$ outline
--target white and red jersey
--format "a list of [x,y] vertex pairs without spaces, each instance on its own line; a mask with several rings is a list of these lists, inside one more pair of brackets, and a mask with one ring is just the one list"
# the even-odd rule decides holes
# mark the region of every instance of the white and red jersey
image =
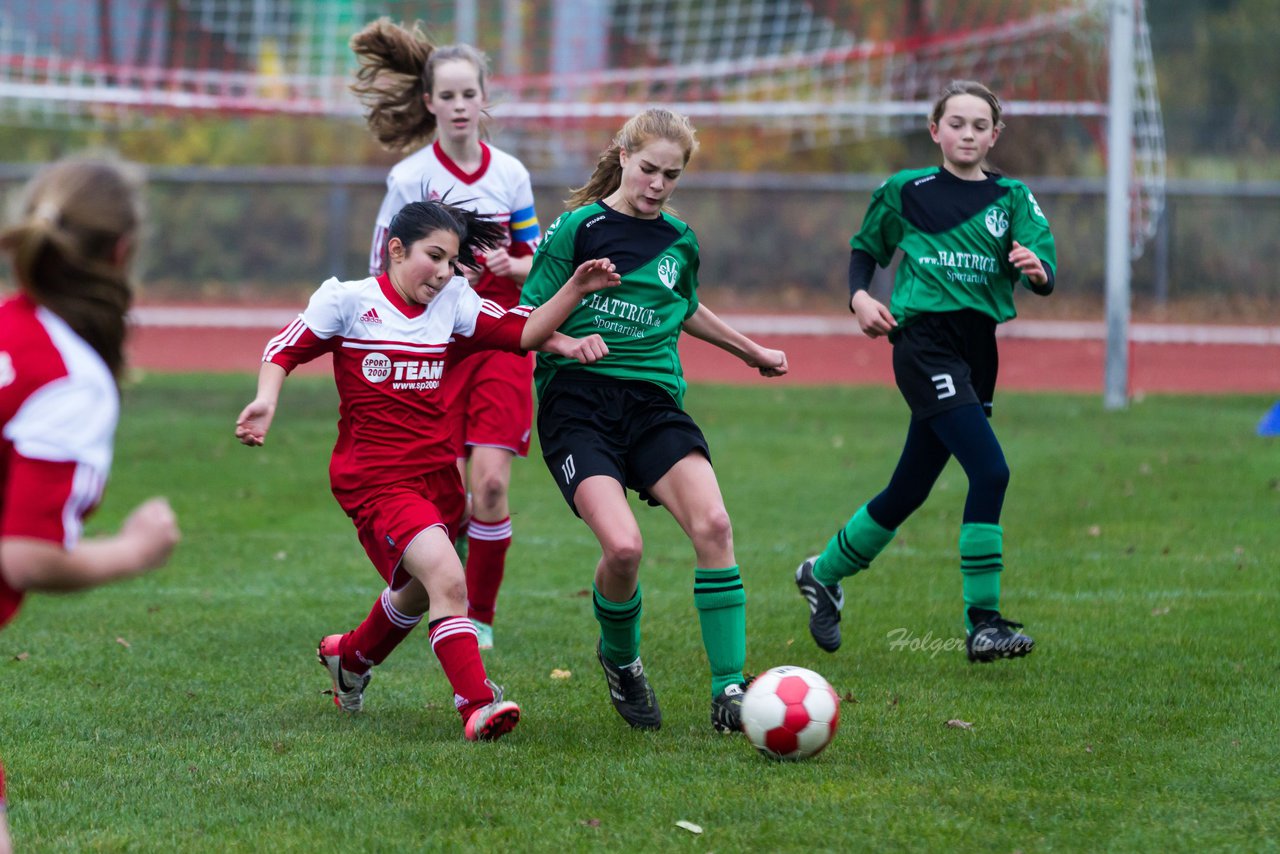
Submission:
[[508,310],[478,295],[462,277],[454,277],[427,306],[407,304],[385,275],[357,281],[328,280],[316,291],[303,313],[269,342],[262,358],[288,370],[330,352],[340,401],[339,433],[329,468],[334,491],[358,490],[398,481],[455,464],[455,445],[445,417],[445,401],[440,387],[450,364],[477,350],[488,349],[522,352],[519,341],[531,309],[522,305]]
[[[49,541],[71,550],[80,540],[83,520],[99,503],[110,471],[119,407],[118,390],[110,371],[98,353],[55,314],[22,294],[0,303],[0,422],[4,423],[0,451],[0,537],[22,537]],[[23,594],[10,588],[0,574],[0,626],[7,622],[17,610]]]
[[[387,179],[387,191],[376,220],[369,261],[371,275],[378,275],[383,270],[383,255],[392,218],[407,204],[417,201],[443,199],[507,226],[507,252],[514,257],[532,256],[540,238],[540,228],[536,215],[529,173],[519,159],[481,141],[481,164],[474,173],[466,173],[444,151],[437,141],[402,160],[391,169]],[[509,308],[518,304],[521,287],[514,279],[496,276],[485,270],[474,288],[483,296]]]

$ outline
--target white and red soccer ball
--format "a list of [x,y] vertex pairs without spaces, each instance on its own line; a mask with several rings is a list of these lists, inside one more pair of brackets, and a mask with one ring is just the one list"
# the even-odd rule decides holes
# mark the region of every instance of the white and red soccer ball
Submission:
[[796,666],[779,666],[760,674],[748,685],[742,704],[742,723],[744,732],[751,744],[767,757],[783,760],[800,760],[816,755],[830,743],[836,732],[839,719],[839,697],[829,683],[816,672]]

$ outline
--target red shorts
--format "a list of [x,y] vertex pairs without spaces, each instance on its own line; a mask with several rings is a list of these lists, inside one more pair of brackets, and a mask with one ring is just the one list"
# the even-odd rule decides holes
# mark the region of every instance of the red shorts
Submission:
[[528,455],[533,415],[533,383],[534,353],[522,355],[498,351],[487,351],[477,353],[450,367],[444,391],[446,410],[459,457],[469,456],[471,446],[488,446],[506,449],[521,457]]
[[444,527],[452,542],[465,510],[466,496],[457,467],[448,467],[396,483],[360,490],[335,492],[335,496],[355,524],[359,540],[370,560],[391,589],[400,589],[411,577],[400,567],[404,551],[419,534],[433,526]]

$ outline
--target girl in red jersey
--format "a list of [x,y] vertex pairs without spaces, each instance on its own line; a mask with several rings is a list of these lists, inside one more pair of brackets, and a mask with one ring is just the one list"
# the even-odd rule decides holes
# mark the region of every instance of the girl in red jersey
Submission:
[[574,339],[554,331],[584,296],[621,281],[608,259],[585,262],[552,300],[534,310],[524,305],[506,309],[478,295],[454,269],[500,241],[503,227],[470,211],[438,201],[408,203],[390,222],[386,274],[348,283],[329,279],[312,297],[305,311],[266,345],[256,398],[239,414],[235,436],[246,445],[261,446],[270,427],[285,376],[297,365],[331,352],[340,401],[339,435],[329,464],[332,492],[355,524],[361,544],[387,584],[365,621],[353,631],[323,637],[317,654],[333,680],[334,701],[343,711],[359,712],[372,667],[382,662],[426,614],[432,648],[449,680],[468,740],[495,740],[515,727],[521,712],[488,678],[478,651],[476,627],[465,616],[465,579],[451,540],[464,512],[465,497],[444,412],[443,382],[457,359],[480,349],[501,349],[515,353],[540,348],[590,365],[608,352],[600,335]]
[[[174,513],[165,499],[153,498],[133,510],[116,535],[81,539],[82,520],[98,505],[110,470],[119,404],[117,380],[122,371],[125,318],[133,294],[128,272],[141,221],[141,181],[122,165],[101,158],[60,161],[37,175],[26,188],[19,221],[0,233],[0,247],[11,257],[19,293],[0,303],[0,524],[0,627],[13,618],[27,591],[66,591],[92,587],[162,566],[180,537]],[[12,850],[5,814],[4,777],[0,768],[0,854]]]
[[[371,275],[382,272],[390,218],[410,201],[443,197],[503,225],[500,244],[488,250],[464,273],[478,294],[506,308],[516,306],[540,236],[529,172],[517,158],[482,140],[482,121],[487,107],[486,60],[482,53],[466,43],[435,47],[423,33],[382,19],[369,24],[352,38],[351,45],[361,64],[354,90],[364,102],[369,129],[386,149],[410,152],[389,171],[385,196],[376,220],[370,258]],[[533,412],[531,355],[485,350],[451,369],[445,389],[457,452],[470,498],[468,520],[458,538],[459,552],[466,554],[467,614],[478,629],[482,649],[492,647],[496,605],[512,535],[509,493],[512,461],[528,454]]]

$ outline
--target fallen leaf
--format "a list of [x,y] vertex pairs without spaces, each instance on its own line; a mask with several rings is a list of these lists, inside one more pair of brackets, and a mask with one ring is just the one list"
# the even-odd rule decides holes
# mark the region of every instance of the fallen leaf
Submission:
[[859,702],[855,696],[850,692],[846,691],[841,697],[843,701],[857,704]]
[[116,637],[115,640],[116,643],[126,648],[131,648],[131,645],[128,641],[121,637]]
[[701,826],[684,820],[680,820],[675,823],[676,826],[686,830],[696,835],[698,834],[702,834],[703,830]]
[[288,556],[286,551],[277,551],[274,555],[274,559],[278,561],[282,561],[286,560]]
[[1160,616],[1167,615],[1170,611],[1170,607],[1157,607],[1152,609],[1151,616]]
[[1101,527],[1098,525],[1091,525],[1088,529],[1088,535],[1092,537],[1097,537],[1101,535]]
[[957,719],[952,719],[945,722],[945,726],[949,727],[967,730],[971,730],[973,727],[973,723]]
[[556,668],[550,672],[550,678],[557,680],[568,680],[572,675],[571,670]]
[[1088,753],[1092,754],[1093,750],[1092,745],[1086,744],[1085,748],[1085,752]]
[[581,598],[591,597],[591,591],[587,589],[581,589],[572,595]]
[[580,820],[578,823],[583,826],[590,827],[599,827],[602,821],[598,818],[590,818],[592,819]]
[[26,661],[29,657],[30,653],[25,651],[19,653],[14,656],[14,661]]

